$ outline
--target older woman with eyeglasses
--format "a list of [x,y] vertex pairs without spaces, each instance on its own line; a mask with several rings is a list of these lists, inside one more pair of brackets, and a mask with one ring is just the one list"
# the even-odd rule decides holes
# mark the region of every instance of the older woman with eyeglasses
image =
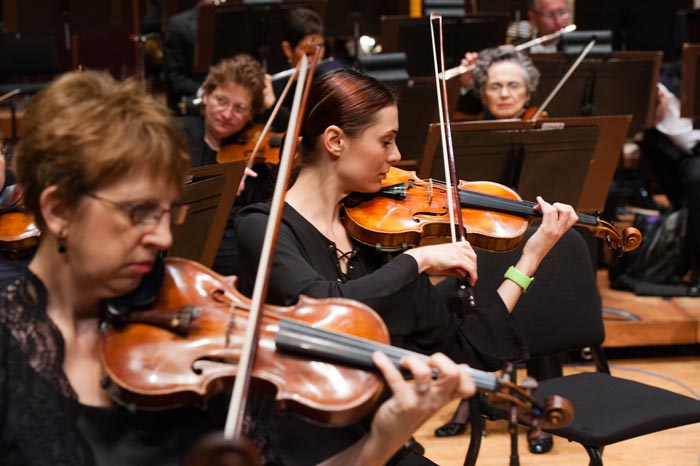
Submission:
[[[260,63],[247,54],[241,54],[223,60],[211,67],[203,86],[203,93],[201,115],[190,115],[179,118],[187,140],[192,158],[192,167],[216,164],[218,151],[225,145],[246,142],[248,138],[247,131],[253,123],[253,118],[274,105],[275,98],[269,78],[264,72]],[[270,183],[270,168],[264,163],[259,163],[246,170],[245,183],[241,185],[214,262],[213,269],[224,276],[236,274],[237,257],[231,241],[232,236],[233,220],[237,211],[242,207],[249,204],[268,200]]]
[[200,115],[182,117],[181,121],[192,155],[192,166],[216,164],[216,155],[221,147],[241,134],[251,123],[255,115],[259,114],[274,103],[274,94],[260,63],[247,55],[242,54],[221,61],[211,68],[203,85],[202,111]]
[[479,55],[472,76],[474,90],[480,97],[485,109],[483,119],[503,119],[518,118],[522,116],[529,104],[530,97],[536,90],[539,80],[540,73],[535,67],[529,57],[508,47],[485,49]]
[[[482,50],[478,55],[474,54],[471,58],[475,63],[475,67],[468,77],[471,89],[461,97],[456,111],[469,116],[461,119],[473,119],[486,120],[520,118],[527,109],[531,96],[536,91],[540,74],[528,56],[521,52],[516,51],[511,47],[506,46]],[[465,79],[463,74],[462,80],[464,84]],[[483,111],[478,107],[479,103]]]

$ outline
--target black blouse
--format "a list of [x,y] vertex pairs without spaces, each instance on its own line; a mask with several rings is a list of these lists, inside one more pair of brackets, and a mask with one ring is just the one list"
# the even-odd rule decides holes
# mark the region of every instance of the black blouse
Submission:
[[[225,394],[209,401],[206,411],[191,406],[160,412],[131,412],[119,406],[107,407],[93,407],[81,405],[63,370],[65,348],[61,333],[46,314],[46,291],[41,281],[26,268],[22,275],[0,286],[0,465],[27,466],[61,465],[66,466],[116,465],[172,466],[179,465],[194,443],[206,433],[223,428],[228,398]],[[276,464],[267,445],[262,445],[265,434],[255,428],[259,443],[269,464]],[[259,401],[251,404],[263,406]]]
[[[353,299],[368,305],[380,314],[387,326],[394,345],[426,354],[442,351],[456,361],[463,362],[482,369],[497,370],[503,361],[522,359],[526,354],[512,318],[495,289],[476,288],[478,309],[464,309],[457,295],[455,280],[444,280],[437,288],[431,284],[427,275],[418,273],[417,264],[411,255],[401,254],[392,258],[367,246],[356,244],[354,254],[348,263],[347,274],[341,273],[335,244],[324,236],[292,207],[285,207],[270,278],[268,300],[270,304],[293,305],[301,294],[317,298],[342,297]],[[244,294],[251,295],[269,211],[268,204],[256,204],[243,208],[236,222],[237,243],[241,260],[239,288]]]

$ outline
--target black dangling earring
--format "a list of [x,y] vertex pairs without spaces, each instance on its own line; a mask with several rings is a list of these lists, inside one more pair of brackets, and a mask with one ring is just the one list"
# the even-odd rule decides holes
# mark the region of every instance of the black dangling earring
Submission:
[[62,229],[59,233],[58,240],[57,238],[58,246],[58,253],[61,254],[65,254],[67,251],[66,241],[64,233]]

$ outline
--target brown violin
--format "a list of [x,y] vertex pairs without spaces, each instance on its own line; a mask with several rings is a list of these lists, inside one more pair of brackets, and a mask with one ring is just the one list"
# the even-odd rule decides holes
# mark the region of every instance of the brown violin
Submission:
[[40,235],[40,231],[33,221],[33,218],[24,211],[23,200],[23,192],[19,185],[8,185],[0,195],[0,250],[14,252],[25,250],[33,247],[37,245]]
[[[209,396],[230,388],[237,369],[250,301],[235,290],[235,277],[222,277],[199,264],[184,259],[168,258],[166,266],[166,277],[152,310],[131,312],[120,317],[113,314],[102,332],[100,346],[101,359],[108,378],[107,390],[122,404],[143,409],[161,409],[187,404],[204,404]],[[423,359],[428,357],[388,345],[389,334],[381,318],[368,307],[355,301],[339,298],[316,300],[302,296],[297,305],[290,307],[265,306],[251,386],[267,393],[275,393],[279,409],[330,426],[337,426],[356,421],[366,414],[381,395],[384,384],[374,369],[371,356],[374,351],[383,351],[398,365],[402,358],[409,355]],[[573,409],[568,401],[560,397],[550,397],[543,406],[537,403],[527,389],[501,380],[493,374],[467,368],[478,389],[491,392],[491,397],[515,406],[523,423],[536,420],[545,428],[565,427],[571,421]],[[231,315],[230,306],[233,301],[235,312]]]
[[[256,143],[263,130],[263,125],[259,124],[252,124],[229,144],[220,148],[216,158],[218,163],[225,163],[237,161],[248,160],[251,156],[255,148]],[[280,155],[280,143],[282,134],[274,133],[267,133],[264,138],[255,154],[254,163],[263,163],[278,164]]]
[[[446,186],[442,182],[417,178],[415,172],[409,172],[392,167],[383,183],[384,187],[377,193],[352,195],[344,201],[344,223],[349,234],[359,242],[388,251],[399,251],[419,245],[445,241],[451,235]],[[515,191],[497,183],[483,181],[471,182],[459,181],[460,205],[466,232],[465,238],[475,247],[493,251],[510,251],[520,244],[532,218],[541,216],[540,212],[534,209],[536,203],[522,200]],[[641,242],[641,234],[636,228],[628,227],[620,235],[610,223],[600,220],[598,215],[579,214],[578,225],[587,228],[594,236],[604,239],[609,246],[619,254],[635,249]]]
[[536,121],[548,117],[548,112],[544,111],[538,113],[538,107],[534,106],[530,106],[532,107],[528,107],[520,118],[523,121],[530,121],[536,114],[537,116]]

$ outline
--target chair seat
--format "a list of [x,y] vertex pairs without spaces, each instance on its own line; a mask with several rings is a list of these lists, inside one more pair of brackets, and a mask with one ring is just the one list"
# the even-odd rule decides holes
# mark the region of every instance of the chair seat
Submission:
[[592,447],[601,447],[631,438],[679,426],[700,422],[700,400],[637,382],[615,377],[602,373],[595,372],[578,374],[541,381],[535,397],[542,402],[548,395],[557,394],[567,399],[574,405],[574,420],[568,427],[551,432],[561,437]]

